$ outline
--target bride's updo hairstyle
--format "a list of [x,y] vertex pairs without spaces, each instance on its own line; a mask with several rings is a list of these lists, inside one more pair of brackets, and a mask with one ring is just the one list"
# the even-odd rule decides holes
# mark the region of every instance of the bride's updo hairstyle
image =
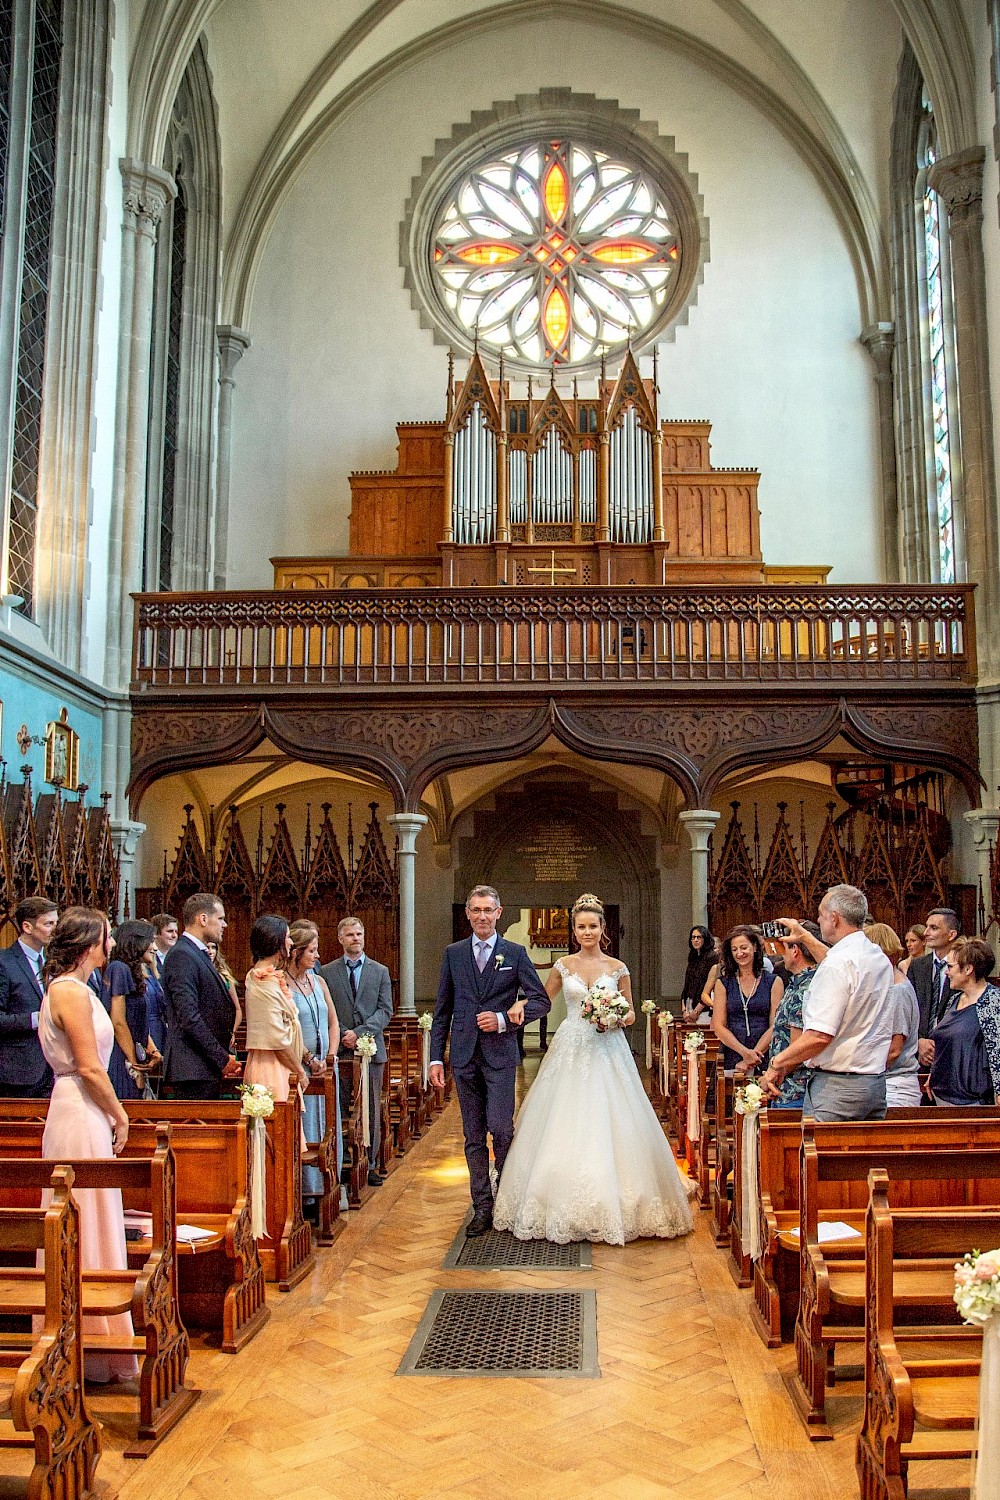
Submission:
[[606,951],[610,946],[610,941],[607,934],[603,904],[597,896],[591,893],[585,893],[577,898],[571,909],[571,923],[574,930],[578,916],[584,914],[593,914],[599,917],[601,928],[601,934],[600,947]]
[[108,919],[104,913],[94,909],[79,907],[70,907],[61,914],[46,947],[46,957],[43,972],[43,982],[47,984],[74,969],[92,946],[103,939],[106,945],[108,926]]

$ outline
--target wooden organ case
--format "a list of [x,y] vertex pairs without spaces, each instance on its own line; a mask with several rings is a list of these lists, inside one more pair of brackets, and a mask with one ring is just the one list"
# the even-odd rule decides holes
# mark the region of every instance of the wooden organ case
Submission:
[[515,394],[502,371],[491,381],[477,352],[464,379],[456,381],[450,360],[446,420],[399,424],[397,469],[351,474],[350,556],[273,559],[277,588],[527,587],[762,582],[765,576],[760,550],[757,470],[712,468],[710,456],[710,422],[659,420],[656,376],[644,379],[631,351],[614,379],[602,371],[595,393],[565,395],[556,389],[554,368],[547,389]]

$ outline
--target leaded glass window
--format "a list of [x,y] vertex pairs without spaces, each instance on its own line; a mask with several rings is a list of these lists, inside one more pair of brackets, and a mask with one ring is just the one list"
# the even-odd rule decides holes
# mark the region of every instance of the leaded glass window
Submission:
[[62,0],[36,0],[32,67],[23,250],[17,347],[8,541],[8,590],[22,598],[24,613],[33,613],[34,558],[45,345],[49,287],[51,238],[55,188],[56,148],[62,33]]
[[927,186],[927,172],[938,156],[934,117],[925,92],[923,121],[919,135],[917,170],[920,196],[919,213],[922,231],[923,269],[926,299],[925,378],[929,386],[930,420],[932,533],[936,536],[938,579],[945,583],[956,582],[955,525],[950,427],[951,373],[950,281],[945,218],[937,195]]
[[641,166],[573,139],[546,139],[487,158],[455,182],[438,217],[430,250],[439,297],[465,334],[523,364],[581,365],[621,348],[650,330],[660,319],[677,273],[682,248],[676,215],[666,193]]

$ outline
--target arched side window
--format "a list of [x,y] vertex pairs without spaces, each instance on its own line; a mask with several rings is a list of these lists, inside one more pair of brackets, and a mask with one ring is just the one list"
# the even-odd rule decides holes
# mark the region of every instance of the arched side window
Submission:
[[212,586],[215,495],[214,422],[216,394],[216,336],[219,290],[220,186],[217,115],[205,53],[199,42],[188,65],[175,102],[163,165],[176,182],[176,195],[164,215],[158,234],[151,365],[144,584],[150,590],[191,590]]
[[895,378],[897,405],[898,466],[902,524],[901,546],[904,577],[909,581],[953,583],[965,577],[962,518],[960,432],[957,409],[956,359],[951,264],[947,213],[927,181],[937,156],[937,134],[932,105],[911,50],[905,49],[900,69],[893,134],[893,278],[897,337]]
[[13,388],[3,436],[7,481],[2,573],[4,592],[21,597],[23,613],[34,614],[35,558],[41,431],[55,190],[63,18],[61,0],[36,0],[33,6],[17,3],[0,5],[0,88],[5,96],[0,142],[3,187],[2,276],[0,327],[0,381],[6,376]]

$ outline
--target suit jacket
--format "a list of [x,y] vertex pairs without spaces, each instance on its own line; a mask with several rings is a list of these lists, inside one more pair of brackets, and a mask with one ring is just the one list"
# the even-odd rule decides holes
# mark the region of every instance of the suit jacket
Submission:
[[[933,1029],[933,1007],[935,998],[933,981],[934,961],[934,954],[930,951],[912,960],[906,974],[913,985],[918,1001],[919,1020],[918,1035],[922,1039],[931,1036]],[[959,992],[953,990],[948,987],[944,1007],[945,1011],[959,996]]]
[[[388,1059],[383,1034],[393,1014],[391,979],[388,968],[366,956],[358,977],[358,995],[353,996],[346,956],[321,967],[320,972],[330,991],[341,1027],[341,1035],[346,1030],[372,1036],[376,1043],[375,1063],[383,1063]],[[340,1056],[350,1056],[354,1050],[341,1045]]]
[[164,960],[162,971],[166,1033],[164,1056],[164,1080],[169,1083],[205,1081],[218,1081],[229,1058],[236,1013],[231,993],[206,953],[183,934]]
[[530,1022],[548,1013],[552,1005],[524,948],[499,936],[486,969],[480,974],[473,954],[473,938],[448,946],[443,959],[431,1033],[431,1059],[443,1060],[449,1029],[451,1034],[451,1064],[456,1068],[471,1062],[478,1039],[484,1059],[494,1067],[517,1067],[520,1059],[515,1028],[509,1025],[505,1033],[480,1032],[475,1016],[482,1011],[506,1012],[515,1002],[520,991],[525,995],[525,1023]]
[[19,942],[15,941],[9,948],[0,951],[0,1083],[6,1085],[37,1088],[41,1097],[52,1091],[53,1075],[44,1057],[31,1017],[40,1009],[44,991]]

